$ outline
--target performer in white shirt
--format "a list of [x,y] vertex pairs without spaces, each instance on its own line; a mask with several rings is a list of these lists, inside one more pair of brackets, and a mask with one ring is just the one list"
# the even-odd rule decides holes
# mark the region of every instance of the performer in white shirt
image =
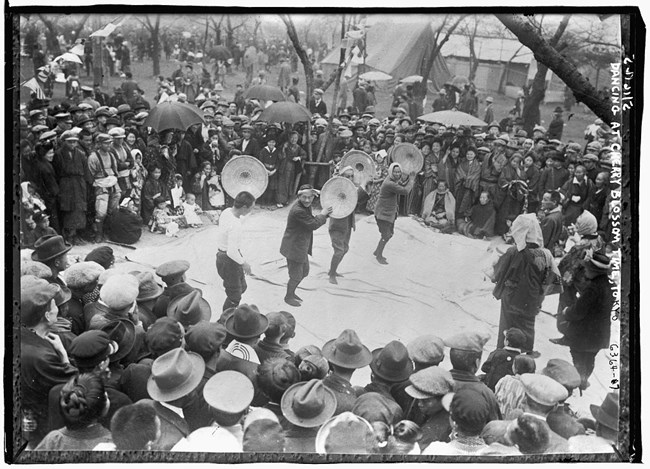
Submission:
[[247,215],[252,211],[255,204],[255,197],[248,192],[241,192],[235,197],[233,207],[225,210],[221,213],[219,221],[219,229],[217,237],[217,246],[218,250],[216,260],[217,271],[222,279],[227,297],[223,305],[223,310],[238,306],[247,287],[245,275],[251,273],[250,267],[243,257],[240,250],[240,244],[242,233],[241,217]]

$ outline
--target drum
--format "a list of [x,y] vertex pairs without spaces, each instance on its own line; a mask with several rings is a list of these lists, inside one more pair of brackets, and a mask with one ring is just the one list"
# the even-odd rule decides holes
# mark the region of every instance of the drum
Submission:
[[418,148],[414,145],[409,143],[401,143],[392,147],[390,153],[389,152],[390,161],[400,164],[403,173],[408,174],[413,173],[411,172],[419,173],[423,168],[424,159],[422,154]]
[[359,150],[351,150],[342,157],[340,164],[341,169],[347,166],[351,166],[355,171],[355,180],[362,181],[370,181],[376,177],[376,169],[374,161],[371,156],[364,152]]

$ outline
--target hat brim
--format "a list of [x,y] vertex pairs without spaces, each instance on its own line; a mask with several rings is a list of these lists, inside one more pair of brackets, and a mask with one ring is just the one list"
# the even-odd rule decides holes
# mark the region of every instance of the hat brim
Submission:
[[432,398],[436,396],[421,392],[413,385],[408,385],[404,390],[408,395],[416,399],[420,400]]
[[[176,320],[180,323],[185,327],[187,327],[191,325],[187,320],[188,315],[182,314],[177,308],[175,312],[174,307],[177,302],[185,296],[181,295],[170,302],[167,311],[167,316],[172,318]],[[199,301],[200,316],[196,322],[204,321],[209,321],[212,313],[211,308],[209,304],[205,299],[201,297]]]
[[236,338],[246,339],[256,337],[261,335],[268,327],[268,318],[261,313],[257,313],[259,321],[256,329],[253,331],[246,334],[242,334],[234,330],[234,315],[230,316],[227,320],[225,326],[226,329],[229,334]]
[[370,367],[373,373],[380,378],[386,381],[394,383],[401,382],[407,380],[412,373],[414,368],[411,360],[409,359],[407,366],[400,370],[400,374],[393,376],[386,374],[381,370],[377,368],[377,360],[383,348],[378,348],[371,352],[372,356],[372,360],[370,364]]
[[156,299],[161,296],[164,290],[164,288],[158,284],[156,284],[157,290],[151,293],[149,293],[143,296],[138,296],[136,299],[137,302],[142,302],[151,300]]
[[325,396],[325,405],[319,414],[313,417],[305,418],[297,415],[294,411],[292,404],[296,394],[307,382],[301,382],[293,385],[284,392],[281,401],[281,407],[282,413],[287,420],[293,424],[303,428],[312,428],[320,426],[333,416],[337,405],[336,397],[332,390],[324,386]]
[[32,260],[40,262],[46,262],[51,260],[68,252],[72,249],[72,246],[64,242],[64,244],[66,247],[65,249],[51,256],[47,257],[39,257],[37,251],[34,251],[31,255]]
[[613,430],[618,430],[618,418],[609,415],[602,411],[601,407],[591,403],[590,408],[591,413],[596,420],[596,421],[609,428]]
[[372,354],[368,348],[362,345],[362,350],[354,356],[347,356],[347,359],[343,359],[343,355],[336,356],[335,353],[336,349],[335,344],[336,339],[332,339],[325,344],[322,349],[322,356],[327,359],[331,363],[344,368],[353,369],[362,368],[369,365],[373,359]]
[[[132,350],[135,344],[136,338],[135,330],[135,326],[130,320],[126,319],[120,319],[119,322],[123,322],[127,329],[127,333],[123,336],[122,341],[118,342],[118,351],[114,354],[110,356],[110,362],[113,363],[118,361],[127,356]],[[104,330],[103,326],[100,330]]]
[[166,402],[173,401],[187,395],[199,385],[203,377],[205,370],[205,362],[201,356],[193,352],[187,352],[189,358],[192,365],[192,371],[189,377],[183,384],[172,390],[164,390],[159,387],[151,375],[147,382],[147,392],[152,399],[159,402]]

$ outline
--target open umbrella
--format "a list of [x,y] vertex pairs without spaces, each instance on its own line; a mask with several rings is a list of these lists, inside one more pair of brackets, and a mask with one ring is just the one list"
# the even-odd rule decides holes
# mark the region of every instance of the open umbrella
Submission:
[[392,76],[383,72],[379,71],[369,71],[358,76],[362,79],[369,81],[384,81],[392,79]]
[[182,34],[182,35],[184,38],[188,38],[188,39],[192,37],[192,33],[187,31],[184,31]]
[[267,122],[289,123],[304,122],[308,122],[311,118],[311,113],[307,108],[299,104],[285,101],[272,104],[265,109],[259,117],[259,120]]
[[244,93],[244,99],[257,99],[264,102],[269,101],[287,101],[284,95],[280,89],[272,86],[266,85],[255,85],[248,88]]
[[59,56],[54,59],[54,63],[60,60],[82,64],[83,63],[79,56],[73,53],[67,52]]
[[145,126],[151,127],[158,132],[165,130],[172,129],[187,130],[191,125],[203,123],[203,112],[195,105],[173,101],[165,101],[152,108],[144,123]]
[[[401,79],[400,82],[403,83],[414,83],[421,82],[423,78],[422,76],[417,75],[413,75]],[[431,83],[431,81],[429,78],[428,82]]]
[[488,124],[482,120],[471,115],[460,111],[446,110],[431,113],[418,117],[418,120],[434,123],[439,123],[448,126],[460,126],[462,125],[472,127],[481,127]]
[[220,45],[213,48],[209,51],[207,55],[211,58],[218,60],[226,61],[232,57],[230,50],[224,46]]
[[451,81],[451,85],[457,87],[455,88],[461,89],[466,85],[467,85],[471,84],[468,78],[464,76],[456,75]]

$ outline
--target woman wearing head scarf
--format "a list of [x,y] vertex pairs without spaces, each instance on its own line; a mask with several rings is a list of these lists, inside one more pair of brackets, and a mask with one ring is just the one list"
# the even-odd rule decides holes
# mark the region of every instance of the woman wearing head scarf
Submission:
[[511,230],[515,245],[509,248],[495,265],[493,282],[496,283],[493,294],[496,299],[501,300],[501,310],[497,347],[501,349],[504,345],[504,331],[512,327],[520,328],[526,337],[526,342],[522,350],[528,352],[533,351],[535,331],[535,320],[544,299],[546,285],[559,283],[559,272],[550,251],[543,247],[544,243],[541,228],[535,214],[521,214],[514,220]]
[[448,232],[452,232],[454,228],[455,215],[456,209],[456,201],[452,193],[448,189],[445,181],[439,181],[437,189],[429,194],[424,201],[423,207],[421,215],[427,225]]
[[424,157],[424,162],[422,186],[422,204],[424,207],[424,201],[429,194],[437,187],[437,182],[438,164],[441,158],[441,147],[442,143],[440,138],[436,138],[431,141],[426,140],[423,142],[421,150]]
[[404,181],[402,178],[402,171],[401,166],[397,163],[392,163],[389,167],[387,176],[381,186],[379,196],[375,210],[375,216],[381,237],[375,252],[373,254],[381,265],[389,264],[383,254],[384,247],[393,235],[394,229],[394,224],[397,217],[398,203],[398,195],[407,195],[413,187],[415,179],[415,173],[408,175]]
[[374,213],[379,196],[381,185],[388,175],[388,169],[385,150],[375,153],[374,157],[376,168],[376,178],[371,181],[369,199],[366,207],[369,212]]
[[298,132],[294,131],[290,133],[289,141],[284,144],[282,149],[279,153],[279,165],[278,169],[279,175],[277,197],[278,204],[283,206],[287,204],[291,196],[295,192],[294,188],[297,175],[301,175],[303,168],[303,163],[306,158],[306,152],[298,143],[300,136]]
[[457,203],[456,212],[456,217],[468,217],[475,202],[478,196],[479,184],[481,173],[481,164],[476,158],[477,151],[473,146],[467,149],[465,157],[456,168],[455,177],[454,195]]

